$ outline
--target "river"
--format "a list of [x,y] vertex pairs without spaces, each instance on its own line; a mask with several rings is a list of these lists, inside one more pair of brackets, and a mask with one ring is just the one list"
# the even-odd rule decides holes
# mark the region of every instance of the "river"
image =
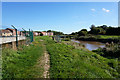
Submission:
[[77,43],[81,43],[81,44],[85,45],[86,48],[91,51],[99,48],[100,46],[101,48],[105,47],[105,44],[100,42],[92,41],[87,41],[75,40],[70,40]]

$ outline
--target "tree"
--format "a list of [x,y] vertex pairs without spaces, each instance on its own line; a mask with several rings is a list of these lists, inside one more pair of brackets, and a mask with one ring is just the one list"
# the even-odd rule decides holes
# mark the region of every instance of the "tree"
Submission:
[[80,31],[86,31],[87,33],[87,29],[83,29]]
[[84,36],[88,34],[86,33],[88,33],[86,29],[82,29],[82,30],[78,32],[79,37],[80,36]]
[[52,30],[48,30],[47,32],[52,32]]

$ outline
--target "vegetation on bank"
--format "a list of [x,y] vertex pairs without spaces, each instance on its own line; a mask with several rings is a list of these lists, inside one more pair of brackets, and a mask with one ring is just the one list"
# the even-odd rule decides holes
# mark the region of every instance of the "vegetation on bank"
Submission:
[[[110,44],[108,45],[104,48],[99,48],[96,50],[94,50],[92,51],[100,55],[101,56],[102,56],[109,59],[113,59],[118,61],[118,64],[116,69],[119,75],[118,76],[120,79],[120,43],[118,44]],[[109,65],[114,68],[114,64],[110,62]]]
[[115,36],[109,35],[88,35],[84,36],[80,36],[77,38],[87,38],[85,39],[89,38],[100,39],[120,39],[120,36],[114,35]]
[[[119,75],[117,69],[118,65],[118,61],[115,59],[108,59],[101,56],[93,52],[84,50],[85,49],[77,49],[73,46],[71,45],[67,45],[63,43],[56,43],[48,37],[39,37],[45,41],[47,48],[48,51],[50,55],[50,78],[116,78],[120,77],[117,75]],[[109,63],[112,63],[113,65],[112,67]]]
[[[3,49],[2,52],[2,61],[3,59],[2,68],[2,74],[3,78],[33,78],[37,75],[41,76],[43,74],[43,70],[42,67],[38,69],[37,67],[37,70],[34,66],[36,63],[39,57],[41,57],[43,54],[43,47],[41,42],[39,41],[40,39],[35,37],[35,41],[31,44],[28,46],[24,46],[18,47],[20,48],[16,51],[11,49]],[[40,72],[37,72],[38,71]]]
[[99,26],[91,25],[90,30],[91,31],[87,31],[87,29],[83,29],[77,32],[74,32],[70,34],[72,35],[85,36],[89,34],[96,35],[120,35],[120,27],[113,27],[105,25]]
[[112,42],[112,41],[116,43],[118,43],[120,40],[120,27],[113,27],[109,26],[109,27],[105,25],[101,26],[97,26],[97,28],[95,25],[91,25],[90,30],[91,31],[87,31],[87,29],[83,29],[77,32],[74,32],[69,35],[71,35],[75,37],[77,39],[89,41],[93,41],[108,42]]
[[3,63],[2,66],[3,74],[3,78],[37,78],[34,76],[38,75],[42,76],[43,72],[43,68],[42,67],[38,68],[35,68],[34,66],[39,58],[40,57],[43,55],[43,50],[44,52],[43,45],[43,44],[46,46],[47,50],[50,55],[50,78],[120,78],[120,73],[118,68],[119,68],[118,64],[120,64],[120,60],[119,62],[117,58],[106,58],[106,57],[101,55],[96,52],[93,52],[86,50],[82,44],[83,47],[74,46],[75,44],[70,43],[70,41],[63,40],[61,43],[56,43],[56,42],[52,40],[52,37],[44,36],[37,36],[36,38],[35,36],[35,41],[33,43],[28,46],[24,46],[20,47],[17,51],[10,49],[3,49],[2,56]]

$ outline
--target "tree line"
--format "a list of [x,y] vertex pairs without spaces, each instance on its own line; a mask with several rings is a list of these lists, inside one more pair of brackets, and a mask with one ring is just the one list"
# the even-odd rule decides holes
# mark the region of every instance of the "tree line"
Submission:
[[83,29],[77,32],[74,32],[70,34],[73,35],[84,36],[89,34],[98,35],[120,35],[120,27],[113,27],[105,25],[99,26],[96,27],[95,25],[91,25],[90,30],[91,31],[87,31],[87,29]]

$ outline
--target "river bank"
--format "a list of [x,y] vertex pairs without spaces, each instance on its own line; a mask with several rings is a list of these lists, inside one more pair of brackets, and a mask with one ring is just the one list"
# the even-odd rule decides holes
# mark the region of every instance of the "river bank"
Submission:
[[96,41],[104,43],[108,43],[107,42],[109,43],[114,42],[112,43],[116,43],[120,42],[120,36],[113,36],[99,35],[93,35],[91,36],[81,36],[74,38],[77,40],[90,41]]
[[[76,44],[78,45],[73,44],[72,45],[70,41],[58,42],[58,43],[50,39],[49,37],[45,36],[40,38],[43,39],[45,41],[48,53],[50,54],[50,78],[117,78],[118,76],[118,72],[116,70],[117,64],[117,60],[112,59],[108,59],[101,56],[91,51],[90,51],[83,47],[81,47],[82,45],[78,46],[80,45],[77,43]],[[108,64],[112,62],[115,67],[113,68]]]
[[[39,78],[44,74],[44,68],[45,67],[41,66],[41,62],[45,62],[44,57],[44,50],[49,54],[50,58],[50,65],[49,74],[49,78],[118,78],[119,76],[117,69],[118,65],[117,65],[118,63],[116,59],[109,59],[105,58],[94,52],[87,50],[84,46],[77,43],[71,43],[71,41],[66,41],[58,42],[58,43],[51,39],[51,37],[45,36],[37,36],[36,38],[35,36],[35,41],[30,45],[22,48],[18,51],[8,50],[9,51],[5,50],[3,52],[3,77],[6,78]],[[40,64],[39,62],[37,66],[37,61],[40,61]],[[46,69],[47,71],[49,70],[47,69]],[[112,64],[113,66],[110,65]]]

